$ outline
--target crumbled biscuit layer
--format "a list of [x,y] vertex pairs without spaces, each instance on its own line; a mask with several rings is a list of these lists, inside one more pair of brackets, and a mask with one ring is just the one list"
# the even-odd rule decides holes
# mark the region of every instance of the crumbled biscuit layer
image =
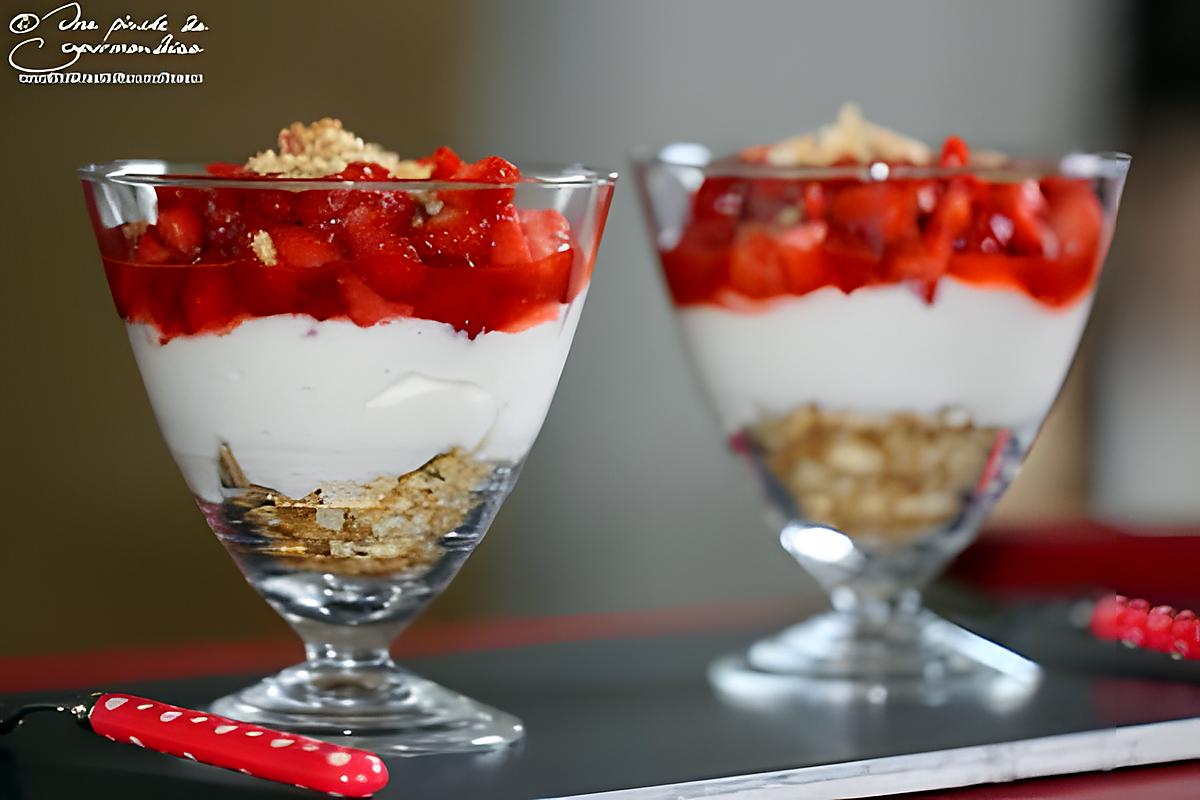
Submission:
[[387,169],[391,176],[400,179],[428,179],[432,173],[432,165],[401,159],[396,153],[384,150],[380,145],[369,143],[344,128],[340,120],[325,118],[306,126],[297,122],[282,130],[278,138],[278,150],[266,150],[250,158],[245,165],[247,170],[253,173],[285,178],[319,178],[339,173],[352,163],[365,162],[377,164]]
[[902,541],[924,535],[953,520],[962,510],[965,497],[979,482],[1001,430],[975,427],[965,413],[953,410],[930,416],[909,413],[867,414],[828,411],[807,405],[785,416],[764,420],[751,433],[764,453],[769,470],[792,495],[805,518],[835,528],[849,535]]
[[[380,477],[366,483],[342,481],[322,483],[318,489],[298,500],[252,485],[234,502],[244,510],[243,521],[270,541],[255,551],[287,559],[297,568],[349,575],[380,575],[424,569],[433,566],[441,557],[440,539],[458,528],[481,500],[476,492],[490,475],[493,468],[456,448],[399,477]],[[227,482],[236,484],[241,472],[226,449],[222,463]]]
[[932,161],[932,152],[923,142],[866,121],[855,104],[847,103],[840,109],[836,123],[824,126],[815,132],[788,138],[765,148],[765,159],[768,164],[786,167],[827,166],[847,159],[859,163],[868,163],[876,161],[901,162],[924,165]]

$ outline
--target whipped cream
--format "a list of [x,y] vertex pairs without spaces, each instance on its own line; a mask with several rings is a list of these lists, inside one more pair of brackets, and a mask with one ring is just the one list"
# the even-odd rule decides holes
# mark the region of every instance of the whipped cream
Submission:
[[899,284],[865,287],[848,294],[830,286],[800,297],[783,298],[742,311],[705,305],[680,308],[677,314],[701,376],[725,429],[733,432],[758,421],[763,414],[778,415],[810,403],[829,410],[933,413],[949,408],[964,410],[978,427],[1036,427],[1053,403],[1072,360],[1091,305],[1091,296],[1065,309],[1050,308],[1017,291],[972,287],[947,276],[940,281],[935,302],[929,305],[911,289]]
[[227,444],[250,482],[299,498],[330,481],[365,481],[409,472],[456,446],[485,461],[519,463],[533,444],[552,400],[586,293],[560,309],[558,318],[515,333],[488,332],[471,339],[443,322],[406,318],[364,328],[351,322],[284,315],[246,320],[227,334],[176,338],[162,345],[156,328],[141,323],[127,326],[135,357],[167,444],[195,495],[213,503],[222,499],[217,464],[220,445]]

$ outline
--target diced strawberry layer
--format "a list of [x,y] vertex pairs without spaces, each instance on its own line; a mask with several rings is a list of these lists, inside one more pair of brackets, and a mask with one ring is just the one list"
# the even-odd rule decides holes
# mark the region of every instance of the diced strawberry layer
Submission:
[[[304,190],[166,188],[158,190],[159,207],[155,224],[99,237],[110,287],[119,313],[127,320],[155,324],[165,342],[175,336],[227,332],[244,319],[279,314],[303,314],[318,319],[347,319],[364,327],[408,316],[447,322],[472,337],[487,330],[517,331],[556,317],[560,305],[573,299],[589,281],[591,264],[575,240],[567,220],[557,210],[516,209],[512,187],[521,177],[515,165],[495,156],[466,164],[450,148],[441,148],[424,161],[433,165],[435,180],[498,185],[494,188],[445,189],[436,192],[372,191],[363,188]],[[380,165],[355,163],[334,178],[360,182],[392,180]],[[221,178],[263,180],[236,165],[212,164],[207,172]]]
[[[1097,276],[1102,249],[1103,211],[1090,183],[1085,180],[1057,177],[993,184],[963,173],[935,179],[898,179],[872,183],[846,179],[810,180],[713,177],[704,181],[693,199],[691,219],[675,247],[661,253],[668,285],[676,305],[737,303],[738,296],[759,300],[806,293],[829,286],[848,293],[869,285],[905,283],[933,303],[938,281],[947,274],[967,283],[1019,291],[1050,307],[1070,306],[1091,291]],[[968,165],[970,155],[963,141],[951,136],[942,148],[941,167]]]

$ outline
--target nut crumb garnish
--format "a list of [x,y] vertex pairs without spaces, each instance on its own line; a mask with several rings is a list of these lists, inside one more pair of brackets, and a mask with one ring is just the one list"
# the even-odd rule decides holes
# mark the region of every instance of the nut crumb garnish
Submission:
[[122,232],[126,240],[131,246],[136,244],[149,227],[149,222],[146,220],[139,220],[132,222],[123,224],[121,227]]
[[254,253],[263,264],[267,266],[275,266],[278,262],[276,249],[270,234],[264,230],[259,230],[254,233],[251,239],[251,246]]
[[[841,108],[836,122],[822,127],[814,132],[785,139],[765,148],[765,159],[768,164],[786,167],[815,166],[828,166],[847,159],[859,163],[879,161],[925,165],[932,161],[932,151],[922,142],[892,130],[866,121],[857,105],[847,102]],[[758,153],[762,148],[753,148]]]
[[386,169],[391,177],[399,179],[428,179],[432,173],[433,165],[400,158],[396,153],[383,149],[380,145],[367,142],[344,128],[340,120],[324,118],[309,125],[296,122],[281,131],[278,138],[278,150],[266,150],[250,158],[245,165],[249,172],[283,178],[320,178],[340,173],[353,163],[376,163]]

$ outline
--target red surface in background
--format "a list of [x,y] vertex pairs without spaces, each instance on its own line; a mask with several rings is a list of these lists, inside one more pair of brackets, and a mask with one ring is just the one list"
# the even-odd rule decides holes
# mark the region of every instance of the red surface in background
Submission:
[[[1134,533],[1092,523],[1077,523],[1072,525],[993,532],[968,550],[952,570],[953,575],[997,594],[1071,594],[1103,588],[1150,596],[1168,602],[1200,596],[1194,568],[1200,553],[1200,529]],[[739,629],[789,619],[794,612],[794,600],[780,598],[752,602],[630,613],[444,623],[417,625],[400,640],[397,656],[414,657],[571,641]],[[0,658],[0,693],[225,674],[269,671],[301,658],[296,641],[198,643],[75,654]],[[908,800],[1123,800],[1138,794],[1157,800],[1189,800],[1200,797],[1200,761],[1173,764],[898,796]]]
[[[402,636],[393,650],[398,657],[409,658],[573,641],[644,637],[692,632],[734,630],[792,619],[795,603],[773,598],[766,600],[627,613],[595,614],[517,619],[497,619],[417,624]],[[113,650],[11,657],[0,657],[0,694],[80,687],[102,688],[105,684],[178,679],[207,675],[233,675],[275,670],[304,659],[299,640],[192,642],[162,646],[121,648]]]
[[1181,607],[1194,605],[1200,598],[1200,580],[1194,566],[1200,562],[1200,527],[1131,529],[1084,522],[1016,529],[994,529],[963,553],[951,569],[952,576],[996,596],[1070,596],[1095,593],[1101,590],[1150,599],[1152,603],[1170,603]]
[[[1136,533],[1094,523],[1081,522],[1058,526],[993,531],[967,550],[950,571],[951,576],[996,595],[1080,595],[1103,590],[1153,598],[1154,602],[1190,605],[1200,598],[1200,584],[1193,565],[1200,563],[1200,528]],[[626,613],[417,624],[398,641],[397,656],[416,657],[570,641],[728,630],[787,621],[794,616],[795,598],[778,598],[748,602]],[[203,642],[88,652],[0,658],[0,693],[211,675],[234,675],[272,670],[302,659],[297,640]]]

